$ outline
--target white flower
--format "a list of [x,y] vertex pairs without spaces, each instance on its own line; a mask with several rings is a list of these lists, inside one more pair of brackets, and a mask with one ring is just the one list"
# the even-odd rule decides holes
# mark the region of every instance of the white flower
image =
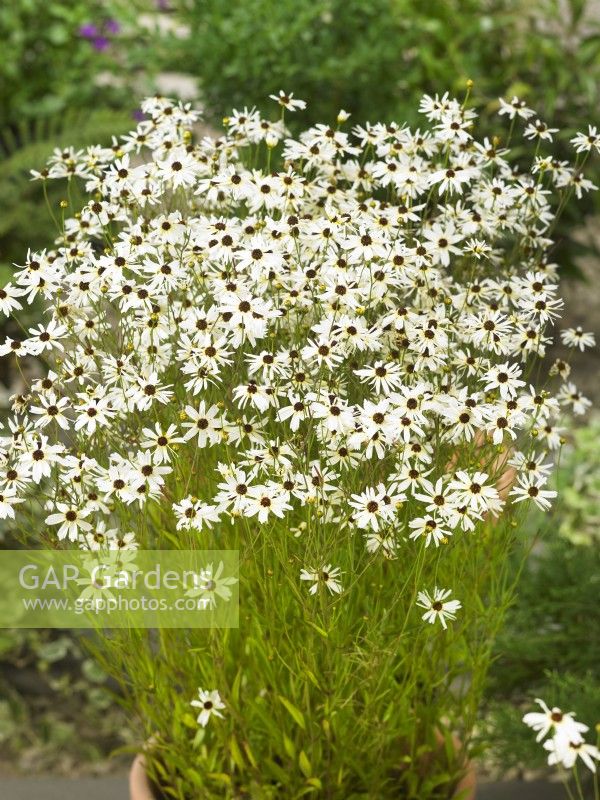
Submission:
[[457,498],[456,502],[460,505],[465,505],[477,513],[483,514],[488,512],[497,513],[502,509],[503,503],[499,496],[497,489],[492,485],[488,485],[489,477],[485,472],[476,472],[470,475],[465,471],[457,471],[449,484],[449,488],[457,493]]
[[428,515],[430,516],[415,518],[409,522],[409,527],[412,531],[409,535],[409,539],[416,539],[425,536],[425,547],[429,546],[431,542],[437,547],[449,537],[453,533],[445,525],[444,521],[437,518],[435,514]]
[[85,550],[97,551],[100,550],[123,550],[128,551],[137,549],[138,545],[135,539],[135,534],[132,532],[121,533],[117,528],[108,529],[104,520],[101,520],[98,524],[89,531],[85,533],[80,541],[80,547]]
[[59,540],[67,538],[71,541],[77,541],[79,537],[80,531],[86,532],[91,530],[91,524],[84,519],[89,513],[88,509],[72,506],[66,503],[56,502],[56,512],[47,516],[45,520],[47,524],[60,526],[57,532],[57,536]]
[[0,311],[6,315],[10,315],[13,311],[22,309],[22,304],[16,298],[22,296],[22,290],[12,286],[13,284],[9,283],[0,289]]
[[525,102],[514,95],[509,104],[503,98],[499,98],[500,108],[499,115],[507,115],[510,119],[514,119],[516,115],[523,119],[527,119],[534,115],[535,112],[527,107]]
[[177,429],[175,425],[171,424],[166,429],[156,422],[154,429],[148,428],[143,428],[142,433],[146,438],[141,443],[142,447],[153,449],[153,457],[154,463],[159,464],[170,461],[173,453],[173,447],[184,442],[184,438],[177,435]]
[[391,520],[394,515],[396,510],[384,487],[380,485],[375,488],[371,487],[366,488],[361,494],[352,494],[349,504],[354,510],[353,515],[354,521],[359,528],[370,528],[375,531],[379,531],[382,524],[384,525]]
[[431,186],[438,184],[438,192],[442,196],[445,192],[463,194],[463,184],[468,184],[471,180],[477,176],[477,170],[462,167],[458,165],[447,167],[436,171],[429,177],[429,183]]
[[270,95],[269,97],[274,100],[283,107],[291,111],[294,111],[298,109],[302,110],[306,108],[306,102],[299,99],[294,99],[293,93],[285,93],[284,91],[280,90],[278,95]]
[[65,416],[63,412],[69,407],[69,400],[65,397],[58,398],[54,392],[50,392],[46,395],[40,395],[39,400],[40,405],[36,406],[31,406],[31,413],[38,415],[39,419],[36,422],[36,427],[42,429],[54,422],[63,430],[68,430],[69,426],[69,421]]
[[214,523],[220,521],[220,507],[204,503],[197,499],[190,497],[186,497],[179,503],[173,503],[173,509],[177,518],[177,530],[193,530],[201,531],[205,526],[211,530]]
[[576,328],[571,328],[561,331],[561,339],[562,343],[569,347],[578,347],[583,352],[586,347],[595,347],[595,335],[591,332],[584,332],[580,326]]
[[546,123],[538,119],[534,123],[530,123],[525,129],[523,136],[529,139],[536,139],[552,141],[554,133],[558,132],[558,129],[548,127]]
[[158,176],[164,180],[170,182],[175,190],[180,187],[190,187],[194,184],[196,177],[200,172],[200,168],[195,158],[183,148],[179,147],[171,151],[166,159],[158,162]]
[[536,698],[535,702],[541,707],[542,712],[529,712],[523,716],[523,722],[537,733],[536,741],[541,742],[550,732],[563,739],[581,741],[583,733],[587,732],[588,727],[582,723],[576,721],[573,713],[563,713],[559,707],[549,708],[543,700]]
[[422,491],[414,491],[414,498],[426,504],[426,510],[430,513],[438,512],[450,523],[453,528],[457,521],[457,517],[456,510],[458,503],[457,497],[453,491],[449,489],[448,485],[444,485],[445,482],[443,478],[439,478],[434,485],[429,479],[423,479],[421,482]]
[[15,488],[10,486],[4,488],[0,493],[0,519],[4,519],[9,518],[14,519],[15,517],[14,505],[24,502],[24,499],[17,496]]
[[102,429],[108,426],[111,420],[115,416],[116,411],[111,402],[111,398],[104,393],[104,390],[98,390],[98,394],[78,393],[77,397],[79,404],[73,408],[76,416],[74,427],[76,431],[83,431],[88,435],[94,434],[98,428]]
[[589,125],[587,133],[579,132],[569,141],[574,145],[576,152],[588,152],[594,147],[600,154],[600,134],[598,134],[597,127]]
[[316,594],[320,586],[326,587],[331,594],[340,594],[342,591],[342,585],[340,581],[341,571],[339,567],[334,567],[330,564],[325,564],[319,569],[310,568],[301,570],[300,577],[301,580],[311,582],[312,584],[309,589],[309,594]]
[[376,361],[372,366],[362,369],[355,370],[355,374],[369,384],[374,387],[377,392],[382,392],[387,395],[393,390],[399,388],[402,384],[401,372],[399,366],[393,363],[384,363],[381,361]]
[[575,415],[584,415],[592,405],[591,401],[582,395],[574,384],[569,382],[563,385],[557,394],[556,398],[561,405],[566,406],[571,406],[572,410]]
[[456,612],[462,607],[460,601],[456,600],[447,600],[452,593],[450,589],[440,589],[436,586],[432,597],[427,590],[418,592],[417,605],[427,610],[421,617],[425,621],[433,625],[438,619],[444,629],[447,629],[446,620],[454,621],[456,617]]
[[520,378],[522,371],[520,367],[516,364],[503,363],[494,366],[482,376],[482,381],[485,382],[484,391],[488,391],[498,389],[502,398],[506,400],[512,400],[517,394],[517,390],[526,384]]
[[198,688],[198,699],[192,700],[190,704],[194,707],[201,709],[197,719],[198,724],[205,728],[212,715],[223,719],[222,710],[226,707],[222,700],[218,690],[205,690]]
[[220,439],[220,434],[222,427],[222,414],[217,405],[213,404],[208,409],[204,400],[199,405],[198,410],[188,404],[185,408],[186,421],[183,423],[183,427],[188,429],[183,438],[186,442],[197,435],[197,445],[201,448],[216,444]]
[[31,470],[31,475],[34,483],[39,484],[43,477],[50,477],[53,465],[60,464],[64,450],[63,444],[50,444],[47,436],[40,436],[32,447],[20,455],[20,461],[21,465]]
[[293,509],[288,500],[288,493],[275,484],[263,485],[253,485],[248,491],[244,505],[244,512],[248,517],[257,516],[260,523],[265,524],[271,515],[280,518],[284,518],[285,512]]
[[288,397],[290,405],[284,406],[278,410],[277,417],[279,421],[289,420],[290,429],[295,432],[298,430],[301,422],[309,416],[309,408],[298,394],[292,394]]
[[513,502],[516,503],[531,499],[542,510],[548,510],[551,506],[550,500],[558,496],[556,491],[543,488],[545,480],[529,475],[524,476],[520,475],[517,479],[519,484],[510,491],[510,496],[515,498]]
[[139,410],[143,411],[150,408],[155,401],[162,404],[167,404],[174,393],[166,386],[161,386],[157,370],[147,370],[145,374],[141,375],[137,378],[136,385],[132,386],[127,393],[131,403]]
[[596,746],[579,739],[572,741],[558,736],[554,738],[546,740],[543,745],[545,749],[549,751],[548,760],[548,765],[554,765],[561,764],[564,768],[569,769],[573,768],[579,757],[589,769],[594,773],[596,772],[596,765],[593,760],[600,760],[600,751]]

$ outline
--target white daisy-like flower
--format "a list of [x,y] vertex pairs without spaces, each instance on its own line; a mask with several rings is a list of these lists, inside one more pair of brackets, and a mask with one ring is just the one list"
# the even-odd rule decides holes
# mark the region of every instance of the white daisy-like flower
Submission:
[[338,567],[334,567],[330,564],[325,564],[319,569],[315,569],[311,567],[301,570],[300,577],[301,581],[306,581],[312,584],[309,588],[309,593],[315,595],[321,586],[328,589],[331,594],[341,594],[343,589],[340,579],[343,571]]
[[544,488],[545,481],[539,477],[535,477],[532,475],[519,475],[517,479],[518,483],[510,492],[510,496],[515,498],[513,502],[517,503],[531,499],[540,510],[548,510],[551,506],[551,500],[557,497],[557,491]]
[[577,153],[588,152],[593,149],[600,153],[600,134],[599,134],[596,126],[588,125],[588,133],[579,132],[570,140],[574,147]]
[[542,699],[536,698],[535,701],[543,711],[529,712],[523,716],[523,722],[533,730],[537,732],[536,741],[540,742],[550,733],[563,739],[581,741],[583,735],[589,728],[585,725],[575,720],[573,713],[562,712],[560,708],[556,707],[549,708]]
[[596,773],[596,766],[595,761],[600,761],[600,751],[596,746],[579,739],[571,740],[558,736],[544,742],[543,747],[549,752],[548,759],[548,765],[561,765],[567,769],[571,769],[575,767],[577,759],[580,758],[590,771]]
[[538,119],[534,123],[530,123],[524,130],[524,137],[530,139],[536,139],[549,141],[553,141],[553,134],[558,132],[558,129],[549,127],[546,123]]
[[499,115],[506,115],[509,119],[513,119],[517,116],[526,120],[535,115],[535,113],[532,109],[528,108],[524,100],[522,100],[515,96],[514,95],[510,102],[506,102],[503,98],[499,98],[500,109],[498,110]]
[[444,629],[447,630],[447,620],[454,621],[456,618],[456,613],[462,606],[459,600],[448,600],[452,593],[451,589],[440,589],[436,586],[432,595],[426,590],[418,592],[417,605],[426,610],[421,619],[433,625],[438,620]]
[[592,332],[584,332],[580,326],[574,328],[569,328],[561,331],[561,340],[564,345],[574,348],[577,347],[583,352],[586,348],[595,347],[595,334]]
[[190,705],[196,708],[200,709],[197,719],[198,724],[205,728],[212,716],[222,718],[225,716],[220,712],[227,707],[223,702],[218,690],[205,690],[198,688],[198,698],[191,701]]
[[84,519],[89,513],[89,509],[81,508],[57,501],[56,506],[56,512],[47,516],[45,520],[48,525],[59,525],[57,536],[59,540],[67,538],[71,541],[78,541],[81,531],[86,532],[91,530],[91,524]]
[[300,99],[294,98],[293,93],[287,93],[282,90],[281,89],[277,95],[269,95],[270,99],[274,100],[281,106],[286,109],[291,111],[302,110],[306,108],[306,102]]
[[379,531],[381,526],[384,525],[391,520],[395,513],[395,508],[383,485],[375,488],[369,487],[359,494],[353,494],[349,502],[350,507],[354,509],[353,514],[354,521],[359,528],[370,528],[375,531]]

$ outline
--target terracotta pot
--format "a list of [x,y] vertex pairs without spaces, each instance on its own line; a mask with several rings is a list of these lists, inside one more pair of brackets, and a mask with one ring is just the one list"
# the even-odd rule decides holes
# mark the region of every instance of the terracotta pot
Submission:
[[[146,774],[144,756],[138,753],[133,763],[130,772],[129,778],[130,800],[156,800],[150,783]],[[473,766],[469,763],[466,774],[459,784],[454,796],[460,800],[474,800],[475,796],[476,782],[476,776]]]
[[476,792],[476,774],[473,765],[469,762],[467,766],[467,772],[458,785],[454,797],[460,800],[474,800]]
[[144,755],[138,754],[134,760],[130,770],[129,779],[130,800],[156,800],[149,780],[146,773]]

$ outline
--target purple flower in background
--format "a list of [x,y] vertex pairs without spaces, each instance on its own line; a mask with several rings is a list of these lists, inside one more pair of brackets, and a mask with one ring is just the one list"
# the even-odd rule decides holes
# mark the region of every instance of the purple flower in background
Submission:
[[93,23],[86,23],[81,25],[79,29],[79,35],[83,37],[83,38],[92,39],[98,35],[98,30],[97,26]]
[[106,50],[109,46],[110,42],[106,37],[102,36],[97,36],[92,39],[92,45],[97,52],[102,52]]
[[108,34],[116,35],[121,31],[121,27],[118,21],[114,19],[108,19],[105,23],[104,27],[104,31]]
[[158,10],[163,11],[167,11],[171,10],[171,6],[170,5],[169,0],[156,0],[156,6]]
[[118,34],[121,29],[120,23],[115,19],[109,18],[100,25],[90,22],[81,25],[79,29],[79,35],[89,40],[95,50],[99,52],[105,51],[110,45],[110,37]]
[[132,114],[133,119],[137,121],[138,122],[140,122],[148,118],[146,114],[142,111],[140,109],[136,109]]

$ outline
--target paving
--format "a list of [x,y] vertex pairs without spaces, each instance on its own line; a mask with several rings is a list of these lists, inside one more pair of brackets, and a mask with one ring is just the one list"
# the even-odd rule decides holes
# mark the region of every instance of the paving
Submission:
[[[30,778],[0,778],[0,800],[129,800],[126,775],[109,777],[69,779],[50,776]],[[525,782],[521,781],[506,781],[508,782],[482,784],[477,791],[477,800],[566,800],[567,796],[563,787],[559,784],[540,781]]]

